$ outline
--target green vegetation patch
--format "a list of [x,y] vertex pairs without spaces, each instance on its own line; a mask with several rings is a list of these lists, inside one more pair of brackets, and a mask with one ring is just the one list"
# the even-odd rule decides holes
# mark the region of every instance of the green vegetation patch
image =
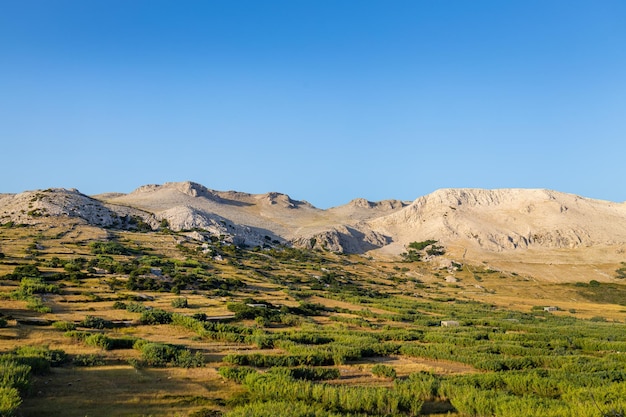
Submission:
[[577,283],[573,285],[577,293],[589,301],[597,303],[609,304],[626,305],[626,285],[610,283],[600,283],[597,281],[593,280],[588,283]]

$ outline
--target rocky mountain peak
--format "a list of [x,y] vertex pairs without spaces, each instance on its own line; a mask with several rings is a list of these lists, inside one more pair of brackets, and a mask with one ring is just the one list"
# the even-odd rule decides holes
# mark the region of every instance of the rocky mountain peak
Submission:
[[263,203],[269,205],[274,205],[278,207],[286,208],[291,209],[295,209],[304,206],[312,208],[314,207],[311,204],[305,201],[294,200],[288,195],[282,193],[276,192],[269,192],[264,194],[258,195],[258,199]]
[[363,198],[357,198],[352,200],[347,204],[350,206],[358,208],[372,208],[376,204]]

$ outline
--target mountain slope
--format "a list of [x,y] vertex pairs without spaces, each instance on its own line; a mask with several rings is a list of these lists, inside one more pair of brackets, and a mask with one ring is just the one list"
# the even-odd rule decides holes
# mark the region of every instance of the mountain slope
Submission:
[[394,237],[394,241],[402,243],[433,238],[445,242],[464,242],[492,252],[539,247],[549,249],[621,244],[626,243],[626,204],[621,204],[584,198],[574,195],[547,190],[531,189],[506,189],[494,190],[472,189],[442,189],[417,199],[411,205],[396,213],[369,221],[368,225],[374,230]]
[[[346,205],[327,210],[318,209],[307,202],[294,200],[284,194],[273,192],[262,194],[251,194],[233,191],[216,191],[192,182],[142,186],[129,194],[105,196],[106,202],[136,207],[151,212],[160,220],[165,219],[173,230],[181,230],[199,228],[204,230],[208,227],[207,218],[214,219],[210,222],[214,227],[217,222],[229,226],[231,232],[240,236],[246,244],[255,245],[267,243],[267,240],[289,241],[302,246],[319,248],[340,252],[362,252],[383,246],[390,240],[368,229],[360,230],[360,222],[399,210],[405,205],[401,202],[391,201],[374,203],[361,199],[356,200]],[[246,230],[241,230],[240,226],[245,226]]]
[[345,205],[323,210],[280,193],[252,194],[233,191],[214,191],[192,181],[143,186],[128,194],[110,193],[89,198],[76,190],[57,189],[0,195],[0,222],[33,223],[44,221],[49,216],[65,216],[102,227],[132,228],[139,220],[154,229],[166,224],[173,230],[198,230],[204,233],[195,235],[205,239],[209,235],[225,237],[227,241],[255,246],[278,242],[339,252],[362,253],[374,250],[381,254],[399,255],[410,242],[435,239],[460,256],[470,255],[482,260],[487,254],[504,254],[508,257],[542,251],[575,250],[609,248],[615,262],[620,259],[626,244],[626,204],[590,199],[560,192],[541,189],[441,189],[408,203],[397,200],[373,202],[358,198]]

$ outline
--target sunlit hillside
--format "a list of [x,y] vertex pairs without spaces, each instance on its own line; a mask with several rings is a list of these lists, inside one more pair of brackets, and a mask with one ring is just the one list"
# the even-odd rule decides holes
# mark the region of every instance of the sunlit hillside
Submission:
[[626,307],[625,264],[612,262],[589,266],[606,274],[606,280],[549,280],[535,274],[537,265],[528,265],[529,274],[495,266],[489,262],[470,262],[453,256],[455,250],[436,240],[410,242],[400,256],[384,258],[291,247],[271,239],[259,246],[237,245],[216,235],[201,241],[194,231],[173,231],[165,226],[156,231],[96,227],[69,217],[50,217],[34,226],[6,222],[0,229],[1,324],[0,343],[3,370],[2,415],[47,416],[340,416],[434,415],[563,416],[621,415],[626,408],[625,333]]

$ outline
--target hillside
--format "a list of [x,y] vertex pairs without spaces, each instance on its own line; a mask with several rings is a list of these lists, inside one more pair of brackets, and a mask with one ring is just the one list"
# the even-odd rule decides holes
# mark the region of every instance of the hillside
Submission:
[[416,200],[400,212],[370,221],[370,226],[394,236],[396,241],[419,240],[432,237],[448,242],[465,242],[489,251],[501,251],[539,247],[548,249],[585,247],[595,245],[613,245],[626,243],[626,205],[584,198],[579,196],[546,190],[518,189],[485,190],[481,189],[442,189]]
[[[356,413],[364,417],[397,416],[467,416],[478,406],[492,416],[498,408],[502,417],[528,417],[530,409],[539,409],[543,415],[597,416],[597,403],[617,412],[626,406],[621,394],[626,373],[622,369],[626,337],[622,331],[626,317],[625,263],[603,266],[603,283],[589,278],[576,284],[545,280],[480,262],[472,263],[435,254],[437,243],[415,242],[408,246],[424,253],[421,260],[398,258],[391,259],[294,248],[269,241],[265,248],[236,246],[221,238],[205,238],[202,231],[173,231],[167,228],[152,231],[133,216],[123,224],[111,213],[112,226],[102,227],[87,222],[92,218],[109,219],[95,200],[86,199],[92,209],[33,218],[33,224],[4,223],[0,228],[0,363],[3,375],[0,408],[3,415],[46,416],[185,416],[189,417],[294,416],[336,417]],[[81,200],[84,196],[55,190],[52,196]],[[42,210],[52,211],[48,197],[40,197]]]
[[[215,191],[193,182],[143,186],[128,194],[110,193],[89,197],[75,190],[57,189],[25,192],[17,195],[1,195],[0,200],[0,223],[36,224],[52,217],[68,217],[94,226],[133,230],[139,227],[155,230],[165,227],[174,231],[196,231],[195,237],[201,240],[217,238],[240,245],[255,246],[283,244],[342,253],[365,253],[378,257],[399,256],[411,242],[433,239],[445,246],[449,257],[474,262],[488,261],[499,267],[535,275],[542,273],[527,266],[533,264],[587,265],[591,263],[612,264],[622,262],[626,248],[626,204],[595,200],[555,191],[536,189],[441,189],[410,202],[395,200],[373,202],[356,198],[345,205],[323,210],[280,193],[252,194],[234,191]],[[584,267],[570,276],[572,280],[584,279],[594,270]],[[557,278],[568,271],[554,271],[548,275]],[[603,279],[605,272],[600,271],[593,277]]]
[[541,415],[597,417],[597,403],[616,416],[626,408],[623,363],[626,294],[622,220],[623,206],[544,190],[440,190],[410,203],[392,200],[375,203],[360,199],[325,211],[279,193],[255,194],[215,191],[191,182],[144,186],[129,194],[112,193],[90,197],[75,190],[55,189],[0,196],[0,368],[4,376],[0,388],[0,414],[19,416],[185,416],[189,417],[294,416],[468,416],[479,407],[488,415],[526,417],[538,409]]

